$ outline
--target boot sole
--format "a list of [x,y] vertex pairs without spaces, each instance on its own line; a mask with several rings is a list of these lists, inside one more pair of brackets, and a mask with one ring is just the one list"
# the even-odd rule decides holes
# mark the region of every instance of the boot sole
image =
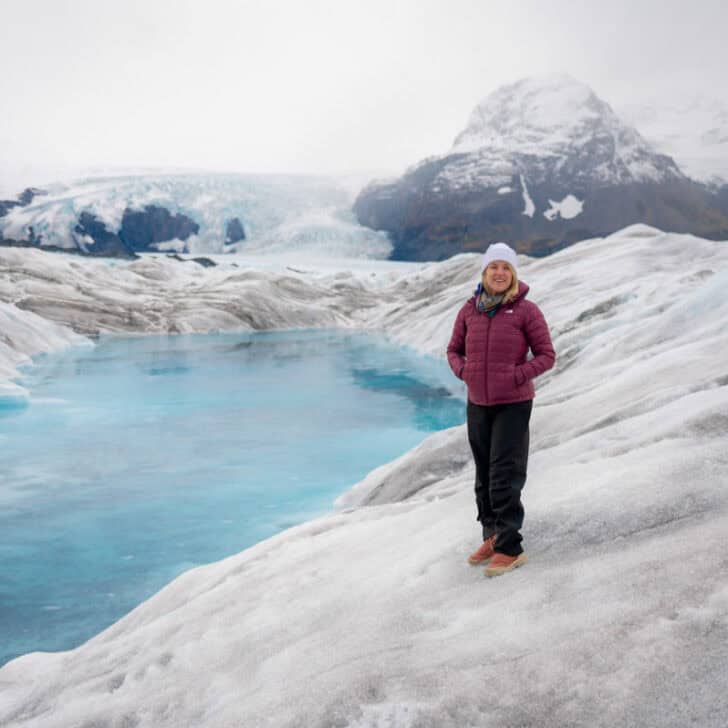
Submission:
[[500,567],[489,567],[484,571],[485,576],[490,577],[498,576],[513,570],[527,563],[528,559],[525,553],[521,553],[513,563],[508,566]]

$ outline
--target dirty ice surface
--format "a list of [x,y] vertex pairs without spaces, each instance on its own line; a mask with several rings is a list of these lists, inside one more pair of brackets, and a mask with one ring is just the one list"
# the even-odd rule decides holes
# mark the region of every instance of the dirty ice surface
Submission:
[[[728,245],[634,225],[609,237],[583,242],[542,260],[521,260],[520,274],[550,323],[558,356],[556,367],[539,382],[533,418],[524,535],[530,562],[517,572],[489,581],[465,560],[479,539],[472,493],[473,475],[462,426],[436,433],[407,455],[373,472],[342,501],[340,512],[300,525],[218,563],[189,571],[103,633],[70,653],[25,655],[0,669],[0,724],[11,726],[305,726],[609,726],[724,727],[728,721],[726,666],[728,662],[728,368]],[[341,325],[377,326],[402,343],[442,355],[456,311],[475,286],[480,255],[465,255],[415,270],[376,290],[363,278],[298,275],[298,300],[315,290],[294,312],[299,319],[338,317]],[[233,318],[245,312],[246,296],[233,296],[222,271],[193,283],[183,306],[166,263],[136,271],[155,275],[177,305],[165,309],[129,265],[120,276],[126,286],[142,286],[148,306],[126,302],[120,289],[84,290],[85,304],[53,318],[122,327],[122,311],[153,327]],[[269,321],[284,315],[267,291],[287,296],[286,278],[257,279]],[[37,315],[48,313],[54,285],[38,279],[29,302]],[[107,320],[94,302],[99,296],[116,297],[116,313]]]

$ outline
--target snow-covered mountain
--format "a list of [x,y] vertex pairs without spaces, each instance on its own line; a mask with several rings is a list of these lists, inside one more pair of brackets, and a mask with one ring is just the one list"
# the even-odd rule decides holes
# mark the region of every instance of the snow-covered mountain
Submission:
[[657,152],[634,128],[621,121],[609,106],[586,85],[562,74],[522,80],[495,90],[475,108],[468,123],[446,154],[430,157],[411,167],[400,179],[370,183],[360,194],[353,208],[362,224],[391,233],[395,247],[393,257],[407,259],[442,259],[457,252],[484,248],[493,238],[511,242],[524,252],[543,254],[585,238],[607,234],[629,224],[644,222],[674,231],[691,232],[717,238],[728,238],[728,205],[708,188],[686,177],[670,157]]
[[339,178],[275,175],[189,174],[145,174],[105,177],[93,177],[27,190],[15,200],[0,201],[0,245],[18,245],[75,251],[90,255],[132,257],[138,252],[158,251],[200,253],[305,251],[355,257],[386,257],[391,249],[387,236],[359,226],[351,214],[352,182],[351,178]]
[[633,103],[619,107],[620,115],[638,128],[657,150],[674,158],[682,170],[693,179],[715,186],[728,185],[728,105],[719,100],[699,95],[676,100],[671,104],[661,101]]
[[[26,655],[0,668],[0,724],[9,728],[236,726],[377,726],[459,728],[466,726],[639,726],[724,728],[728,719],[725,667],[728,662],[728,457],[724,443],[728,418],[728,245],[635,225],[605,239],[582,242],[543,259],[521,259],[520,272],[549,321],[558,357],[556,366],[540,380],[534,411],[524,534],[530,564],[513,574],[489,581],[465,559],[479,538],[472,491],[474,475],[463,426],[437,433],[402,458],[375,471],[340,502],[341,511],[281,533],[231,558],[187,572],[106,631],[69,653]],[[457,308],[471,293],[479,272],[480,255],[462,255],[426,266],[376,262],[355,272],[305,269],[257,270],[224,262],[211,269],[162,257],[112,262],[0,248],[0,363],[7,373],[24,354],[65,345],[83,331],[159,331],[339,325],[382,328],[400,343],[443,357]]]
[[649,181],[663,181],[683,176],[671,159],[657,154],[635,129],[623,123],[607,103],[598,98],[588,86],[563,75],[550,75],[545,77],[528,79],[495,90],[475,108],[466,127],[457,137],[447,156],[464,155],[456,166],[444,168],[435,180],[444,186],[456,189],[469,186],[498,186],[510,184],[515,169],[527,169],[531,184],[543,184],[560,176],[567,182],[617,185]]

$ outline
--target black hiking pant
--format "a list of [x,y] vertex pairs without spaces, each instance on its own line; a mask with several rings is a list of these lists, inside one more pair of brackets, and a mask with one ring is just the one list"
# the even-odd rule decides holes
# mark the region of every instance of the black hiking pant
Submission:
[[487,406],[478,405],[468,401],[467,408],[468,436],[476,467],[475,491],[477,507],[477,520],[482,523],[483,541],[496,533],[495,551],[509,555],[517,555],[522,552],[520,531],[524,516],[524,511],[521,501],[521,492],[526,480],[529,443],[529,423],[532,407],[532,400],[520,402]]

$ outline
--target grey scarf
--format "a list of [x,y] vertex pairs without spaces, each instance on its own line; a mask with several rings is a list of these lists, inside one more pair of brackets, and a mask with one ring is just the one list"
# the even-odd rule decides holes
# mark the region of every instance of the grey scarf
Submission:
[[477,307],[478,311],[485,312],[491,311],[502,303],[505,297],[505,293],[489,295],[485,289],[483,288],[477,301]]

